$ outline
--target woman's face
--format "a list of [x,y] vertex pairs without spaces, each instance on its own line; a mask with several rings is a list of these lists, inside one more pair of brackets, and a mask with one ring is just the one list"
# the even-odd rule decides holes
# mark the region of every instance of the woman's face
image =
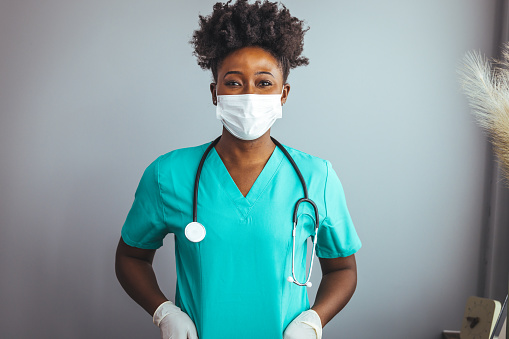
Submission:
[[217,73],[217,82],[210,85],[214,106],[217,102],[216,97],[216,89],[218,95],[249,94],[281,94],[283,90],[281,101],[281,105],[285,102],[289,92],[290,86],[283,83],[283,75],[276,59],[270,53],[259,47],[244,47],[228,55],[222,62]]

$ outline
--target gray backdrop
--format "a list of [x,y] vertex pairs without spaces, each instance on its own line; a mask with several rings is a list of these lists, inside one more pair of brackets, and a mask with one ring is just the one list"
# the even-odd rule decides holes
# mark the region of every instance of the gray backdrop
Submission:
[[[0,9],[0,338],[158,338],[158,331],[147,314],[124,293],[114,275],[114,254],[121,228],[143,170],[157,156],[176,148],[203,144],[221,132],[209,94],[210,74],[199,69],[188,41],[198,24],[198,14],[210,14],[214,1],[123,1],[1,0]],[[324,338],[439,338],[442,329],[459,329],[467,296],[481,293],[482,224],[486,220],[487,186],[491,172],[491,153],[484,135],[474,123],[457,81],[456,69],[464,52],[475,48],[491,56],[495,46],[497,0],[367,1],[289,1],[284,2],[295,16],[305,19],[312,29],[306,35],[304,54],[311,59],[310,66],[292,71],[289,79],[292,89],[282,118],[273,129],[273,135],[285,144],[331,161],[342,182],[351,214],[364,246],[357,255],[359,280],[357,291],[348,306],[324,330]],[[172,236],[156,254],[155,267],[161,287],[171,300],[174,296],[175,274]],[[321,273],[317,264],[310,296],[312,303]]]

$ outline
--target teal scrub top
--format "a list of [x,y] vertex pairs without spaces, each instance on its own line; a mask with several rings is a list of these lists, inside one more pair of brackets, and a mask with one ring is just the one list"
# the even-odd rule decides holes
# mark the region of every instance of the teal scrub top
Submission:
[[[194,321],[200,339],[241,338],[245,339],[282,338],[285,328],[298,315],[310,307],[306,288],[286,281],[292,273],[292,244],[293,212],[296,201],[303,197],[303,189],[295,170],[277,146],[246,197],[242,195],[214,148],[210,152],[204,164],[199,183],[197,219],[206,229],[206,236],[201,242],[195,243],[188,240],[184,233],[186,225],[192,221],[194,183],[198,164],[209,143],[200,146],[175,150],[159,157],[145,170],[136,192],[134,201],[121,232],[123,241],[130,246],[146,249],[157,249],[163,245],[163,238],[169,233],[174,233],[177,277],[175,303]],[[347,257],[358,251],[361,245],[348,211],[341,182],[329,162],[288,147],[284,146],[296,162],[307,184],[309,196],[317,205],[320,219],[316,251],[317,256],[323,258]],[[306,281],[306,241],[314,232],[314,212],[309,204],[303,203],[299,209],[296,238],[295,273],[298,281]]]

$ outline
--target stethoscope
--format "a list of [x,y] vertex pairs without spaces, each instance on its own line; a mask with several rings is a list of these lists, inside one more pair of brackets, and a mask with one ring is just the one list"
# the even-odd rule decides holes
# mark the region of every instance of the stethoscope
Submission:
[[[319,218],[318,209],[316,205],[312,200],[308,198],[308,193],[306,184],[300,171],[293,159],[284,147],[275,139],[271,137],[272,140],[276,145],[281,150],[292,165],[300,180],[305,196],[297,201],[294,208],[293,219],[293,227],[292,236],[293,240],[292,251],[292,275],[287,278],[288,281],[294,283],[299,286],[306,286],[311,288],[312,284],[310,281],[315,253],[319,223]],[[314,210],[315,218],[315,233],[313,239],[312,255],[309,270],[306,281],[302,283],[298,281],[295,275],[295,244],[298,208],[304,202],[311,204]],[[193,209],[193,221],[188,224],[185,229],[185,235],[188,240],[195,243],[200,242],[205,238],[206,230],[204,226],[197,221],[197,205],[199,181],[204,162],[212,148],[217,144],[221,137],[221,136],[213,141],[206,149],[200,161],[196,175],[194,186]]]

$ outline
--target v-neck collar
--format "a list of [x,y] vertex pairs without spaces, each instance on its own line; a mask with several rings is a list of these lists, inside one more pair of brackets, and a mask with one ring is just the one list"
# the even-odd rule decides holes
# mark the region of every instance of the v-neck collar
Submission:
[[211,149],[209,163],[211,170],[220,182],[222,187],[242,215],[246,218],[253,207],[275,175],[284,157],[281,150],[276,146],[264,167],[250,189],[246,197],[244,197],[231,176],[215,148]]

